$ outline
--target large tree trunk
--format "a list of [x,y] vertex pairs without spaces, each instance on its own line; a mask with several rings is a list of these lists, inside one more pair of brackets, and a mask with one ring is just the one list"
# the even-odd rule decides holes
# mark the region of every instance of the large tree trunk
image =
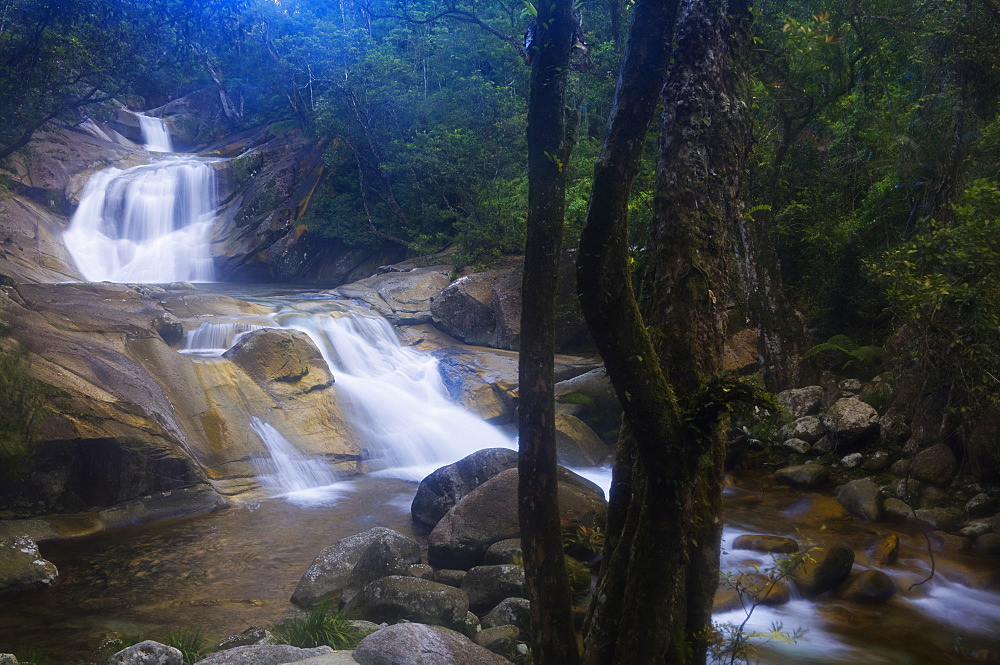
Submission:
[[640,31],[639,12],[654,6],[666,10],[666,1],[638,3],[608,140],[595,173],[594,192],[581,247],[578,278],[583,309],[622,404],[628,436],[620,440],[615,484],[612,489],[613,525],[586,635],[587,664],[704,663],[718,565],[723,444],[714,416],[698,415],[696,396],[721,369],[725,297],[730,285],[731,229],[739,215],[739,190],[750,141],[746,54],[749,13],[746,0],[716,1],[683,0],[677,20],[676,48],[663,92],[664,110],[654,216],[643,279],[643,317],[632,294],[627,258],[624,192],[612,170],[625,174],[633,157],[630,140],[616,132],[616,122],[625,134],[639,130],[621,111],[642,96],[640,82],[629,83],[630,57],[654,46],[654,36]]
[[528,593],[531,604],[533,661],[542,665],[573,665],[579,662],[579,652],[570,612],[572,598],[564,563],[558,507],[554,411],[554,380],[553,375],[555,299],[565,202],[566,165],[571,147],[564,108],[569,61],[575,24],[571,0],[555,0],[539,4],[535,42],[537,46],[530,86],[527,136],[528,150],[529,204],[522,293],[519,432],[520,436],[519,486],[519,519]]

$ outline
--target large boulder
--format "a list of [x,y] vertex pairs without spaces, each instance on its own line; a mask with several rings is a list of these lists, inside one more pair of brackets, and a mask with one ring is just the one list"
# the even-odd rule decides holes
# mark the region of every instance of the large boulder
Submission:
[[[476,488],[465,497],[437,524],[428,537],[428,562],[435,567],[468,569],[481,563],[488,547],[498,541],[520,536],[517,514],[518,469],[508,469]],[[561,519],[567,525],[599,526],[604,522],[607,504],[599,487],[575,474],[561,469],[558,485]]]
[[416,268],[407,272],[390,272],[376,275],[335,289],[335,293],[343,297],[361,300],[369,304],[377,311],[395,324],[411,324],[427,323],[432,322],[431,299],[450,284],[451,266],[437,266],[425,268]]
[[600,438],[586,423],[574,416],[557,412],[555,417],[557,457],[560,464],[569,467],[577,467],[600,466],[611,452]]
[[468,275],[453,282],[432,298],[430,308],[436,325],[449,334],[468,344],[497,347],[497,317],[493,302],[496,283],[509,274],[512,268],[502,268]]
[[414,519],[432,528],[460,499],[485,482],[505,470],[518,467],[518,451],[501,448],[490,448],[478,451],[456,462],[437,469],[421,481],[411,504],[411,513]]
[[825,429],[819,417],[815,416],[805,416],[783,426],[779,431],[777,435],[778,439],[782,441],[793,438],[803,440],[811,444],[817,442],[825,433]]
[[259,385],[275,397],[287,399],[331,387],[335,380],[320,352],[305,333],[293,330],[273,329],[264,329],[250,332],[242,336],[233,347],[223,355],[242,369]]
[[823,388],[819,386],[810,386],[802,388],[788,390],[778,393],[777,398],[779,405],[795,419],[818,413],[823,399]]
[[107,665],[183,665],[183,653],[177,649],[151,640],[147,640],[131,646],[116,653],[108,659]]
[[882,499],[879,486],[870,478],[862,478],[850,482],[842,486],[839,490],[837,496],[838,501],[852,514],[860,516],[870,521],[878,521],[880,516]]
[[344,612],[347,616],[377,623],[396,623],[404,620],[413,622],[444,626],[459,631],[464,628],[469,607],[469,598],[465,592],[454,587],[427,580],[406,576],[388,576],[370,583],[345,606]]
[[[405,570],[410,564],[420,563],[420,545],[412,538],[383,527],[376,527],[368,531],[339,540],[319,553],[299,582],[290,601],[305,608],[330,600],[339,600],[347,587],[356,588],[382,570],[389,571]],[[356,572],[356,567],[363,560],[368,563]]]
[[829,481],[830,475],[829,471],[826,467],[816,464],[794,465],[780,469],[775,472],[775,478],[780,482],[799,489],[810,489],[823,486]]
[[949,480],[954,474],[957,467],[957,461],[955,456],[947,445],[940,443],[919,452],[911,458],[910,473],[916,480],[937,484],[941,484]]
[[46,586],[52,584],[58,576],[58,571],[55,565],[42,558],[35,542],[26,536],[20,536],[6,540],[0,541],[0,593],[33,587]]
[[460,633],[438,627],[413,623],[403,623],[384,628],[364,638],[356,647],[353,654],[355,660],[361,665],[509,665],[509,661],[476,644]]
[[810,559],[792,572],[791,577],[802,594],[808,596],[817,596],[834,588],[848,577],[853,566],[855,556],[852,550],[842,546],[835,545],[822,548],[815,552],[811,553]]
[[879,421],[877,412],[874,408],[854,396],[837,400],[821,417],[823,423],[838,449],[842,449],[865,443],[872,438],[878,436]]
[[525,576],[524,569],[520,566],[505,564],[498,565],[484,565],[471,568],[463,580],[461,588],[469,596],[469,609],[476,614],[483,614],[489,611],[505,599],[515,597],[525,598],[527,592],[525,584]]
[[504,599],[482,617],[482,628],[491,628],[506,625],[513,625],[519,627],[522,639],[527,639],[530,633],[530,600],[518,597]]
[[302,648],[286,645],[247,645],[233,648],[212,654],[207,657],[196,662],[196,665],[280,665],[300,661],[325,655],[334,651],[328,646],[322,646],[311,648]]
[[865,570],[849,578],[838,590],[838,594],[841,598],[854,602],[865,602],[872,603],[888,601],[895,593],[895,587],[893,581],[886,573],[876,570]]

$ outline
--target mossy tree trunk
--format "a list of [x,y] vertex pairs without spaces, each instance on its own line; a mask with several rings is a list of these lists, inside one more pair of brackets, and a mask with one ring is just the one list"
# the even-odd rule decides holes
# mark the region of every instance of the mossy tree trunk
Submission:
[[[669,21],[675,10],[667,0],[639,1],[616,97],[609,136],[595,172],[594,188],[578,264],[578,282],[583,310],[623,407],[626,436],[619,442],[605,560],[586,629],[584,662],[593,664],[704,663],[719,556],[723,441],[715,418],[700,415],[696,397],[721,370],[725,297],[730,287],[731,231],[740,215],[740,186],[750,145],[747,60],[749,9],[747,0],[715,1],[682,0],[676,14],[675,47],[663,90],[663,111],[653,220],[642,282],[642,305],[634,297],[628,264],[626,205],[641,139],[648,124],[650,85],[658,85],[654,62],[665,63],[659,51],[670,40]],[[656,11],[663,31],[658,34],[649,26]],[[640,65],[649,68],[645,76],[634,75]]]

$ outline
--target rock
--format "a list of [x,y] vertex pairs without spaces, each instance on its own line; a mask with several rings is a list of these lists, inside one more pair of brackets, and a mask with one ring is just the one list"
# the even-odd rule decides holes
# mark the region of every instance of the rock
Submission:
[[952,503],[952,498],[950,494],[939,488],[934,486],[928,486],[920,494],[919,506],[922,508],[930,508],[945,507]]
[[892,464],[892,458],[884,451],[877,451],[872,455],[862,464],[862,468],[866,471],[873,473],[878,473],[887,469]]
[[363,637],[380,630],[382,626],[373,622],[355,619],[347,622],[352,629],[356,631],[359,635]]
[[789,485],[798,489],[810,489],[820,487],[824,485],[828,482],[830,476],[829,471],[826,467],[816,464],[810,464],[806,465],[799,465],[782,468],[775,472],[775,478],[780,482]]
[[[497,541],[519,537],[519,528],[517,516],[518,469],[507,469],[466,495],[434,528],[428,536],[428,563],[439,568],[470,568],[481,563],[488,547]],[[562,469],[558,483],[561,518],[565,526],[582,525],[592,528],[603,524],[607,505],[600,488],[573,473]]]
[[414,519],[432,528],[463,497],[477,487],[506,469],[516,468],[518,459],[518,451],[501,448],[490,448],[478,451],[452,464],[439,468],[423,479],[419,485],[411,505],[411,513]]
[[[414,564],[408,563],[413,556],[412,550],[407,542],[407,554],[401,554],[397,546],[399,541],[393,542],[389,540],[378,540],[368,545],[363,552],[352,570],[344,587],[341,602],[346,603],[371,582],[386,577],[397,575],[412,575],[411,568]],[[424,566],[430,575],[426,579],[433,575],[433,569],[429,566]],[[412,577],[421,578],[417,574]]]
[[854,552],[846,547],[835,545],[820,549],[810,554],[812,561],[807,561],[791,573],[791,577],[802,594],[808,596],[817,596],[834,588],[849,576],[854,562]]
[[911,516],[912,510],[910,505],[900,499],[893,497],[889,497],[884,500],[882,506],[882,516],[885,521],[897,523],[905,522]]
[[465,570],[445,569],[439,569],[435,575],[434,581],[458,588],[460,588],[463,580],[467,573]]
[[958,531],[959,535],[968,538],[973,541],[981,535],[992,532],[991,526],[987,523],[979,521],[975,521],[969,523]]
[[849,448],[856,445],[862,444],[878,434],[878,414],[871,406],[854,397],[838,399],[826,412],[821,418],[824,426],[838,449]]
[[798,498],[786,509],[782,513],[789,521],[811,525],[822,525],[832,521],[850,520],[850,513],[834,498],[816,494],[807,494]]
[[742,596],[747,596],[758,604],[773,606],[788,603],[791,597],[791,592],[787,583],[781,579],[773,580],[766,575],[755,573],[741,573],[737,579],[737,584],[743,592]]
[[980,493],[975,496],[966,503],[965,509],[967,516],[971,519],[983,518],[991,516],[996,512],[997,506],[996,500],[984,493]]
[[523,561],[523,557],[520,539],[506,539],[492,544],[487,550],[484,559],[484,563],[488,565],[507,564],[519,564]]
[[425,564],[414,564],[409,566],[407,570],[409,575],[422,579],[428,579],[434,581],[435,575],[434,569],[430,566]]
[[379,579],[369,584],[344,607],[344,615],[377,623],[396,623],[402,620],[444,626],[459,631],[463,630],[469,606],[469,598],[461,589],[438,583],[406,576],[391,576]]
[[107,661],[107,665],[183,665],[183,657],[182,652],[175,648],[164,645],[151,640],[147,640],[134,645],[116,653]]
[[334,651],[328,646],[321,646],[313,648],[302,648],[286,645],[250,645],[237,647],[224,651],[212,654],[203,659],[197,661],[196,665],[278,665],[300,661],[324,655]]
[[255,626],[251,626],[242,632],[222,640],[217,646],[218,651],[223,651],[237,647],[243,646],[273,644],[275,641],[273,635],[267,630],[261,627]]
[[873,563],[880,566],[886,566],[895,563],[898,558],[899,548],[899,538],[897,534],[893,533],[884,533],[878,535],[866,548],[866,553],[869,560]]
[[338,599],[349,582],[356,565],[371,545],[378,545],[383,553],[391,553],[392,558],[397,559],[403,564],[408,565],[420,562],[420,546],[412,538],[383,527],[375,527],[369,531],[342,539],[321,551],[302,577],[291,598],[292,603],[304,607],[310,607],[325,601]]
[[555,384],[555,392],[557,403],[561,397],[572,394],[581,395],[593,401],[593,407],[600,411],[613,411],[620,412],[621,408],[605,368],[601,366],[572,378],[563,380]]
[[184,338],[184,329],[183,325],[179,319],[171,313],[167,312],[163,316],[153,319],[152,324],[163,341],[170,346],[175,346]]
[[920,524],[931,527],[936,530],[951,531],[955,531],[962,525],[962,516],[957,510],[942,508],[923,508],[914,511],[916,521]]
[[512,597],[526,597],[524,569],[519,566],[503,564],[501,565],[484,565],[471,568],[463,580],[461,588],[468,596],[469,602],[469,609],[477,614],[484,614],[493,608],[503,600]]
[[915,502],[920,490],[920,482],[912,478],[900,478],[891,489],[892,493],[898,498],[908,503]]
[[972,549],[972,544],[969,539],[963,536],[948,533],[944,531],[932,531],[927,535],[933,549],[937,551],[964,552]]
[[876,521],[880,518],[881,504],[880,487],[871,478],[862,478],[843,485],[838,492],[837,499],[851,513],[865,518],[870,521]]
[[496,331],[496,318],[492,304],[494,284],[508,272],[500,270],[492,270],[480,273],[476,273],[457,279],[431,298],[430,310],[435,324],[445,332],[469,344],[483,346],[497,346]]
[[915,479],[934,484],[943,484],[953,476],[957,468],[957,459],[947,445],[941,443],[921,451],[912,458],[910,473]]
[[802,388],[787,390],[777,393],[777,400],[779,404],[794,419],[817,414],[822,404],[823,390],[822,386],[810,386]]
[[334,384],[334,378],[320,352],[305,333],[293,330],[263,329],[244,334],[223,356],[241,368],[256,382],[277,398],[286,398],[328,388]]
[[418,268],[405,272],[394,272],[377,275],[336,288],[334,292],[343,297],[361,300],[371,305],[374,309],[395,324],[409,324],[431,323],[433,320],[431,299],[438,294],[450,284],[449,274],[453,271],[451,266],[436,266],[425,268]]
[[803,455],[808,453],[812,449],[812,445],[804,440],[796,438],[793,438],[783,441],[780,446],[792,452]]
[[864,462],[864,456],[860,453],[857,452],[844,456],[840,461],[841,466],[847,469],[853,469],[859,466]]
[[555,418],[557,455],[559,464],[568,467],[580,467],[599,466],[611,452],[601,439],[588,425],[578,418],[569,414],[556,413]]
[[0,665],[19,665],[19,662],[17,658],[14,654],[6,653],[0,653]]
[[974,545],[976,551],[981,554],[996,556],[1000,555],[1000,533],[987,533],[976,538]]
[[862,391],[864,384],[860,379],[844,379],[838,383],[838,389],[842,392],[856,395]]
[[475,643],[495,653],[504,657],[512,657],[517,651],[517,643],[520,641],[519,630],[516,626],[510,625],[503,625],[485,629],[480,632],[473,638]]
[[791,553],[799,551],[799,544],[793,539],[775,536],[763,535],[753,535],[746,534],[736,537],[731,546],[733,550],[748,550],[761,552],[778,553]]
[[58,571],[55,565],[41,557],[37,546],[34,541],[26,536],[20,536],[0,541],[0,593],[35,587],[47,586],[53,583],[58,576]]
[[785,440],[795,438],[800,439],[812,444],[819,440],[825,433],[825,429],[822,422],[818,416],[805,416],[795,420],[791,423],[784,425],[778,432],[777,436],[779,440]]
[[899,446],[905,443],[911,437],[911,429],[905,417],[899,412],[891,411],[880,418],[880,439],[883,444],[889,446]]
[[527,639],[530,633],[530,601],[523,598],[516,597],[504,599],[500,602],[483,617],[482,622],[483,628],[490,628],[503,625],[513,625],[519,627],[521,639]]
[[895,587],[890,577],[882,571],[874,570],[866,570],[850,577],[838,591],[838,596],[846,600],[854,602],[866,602],[871,603],[888,601],[895,593]]
[[474,643],[462,634],[439,627],[412,623],[404,623],[387,627],[361,640],[353,652],[354,659],[361,665],[509,665],[509,661]]

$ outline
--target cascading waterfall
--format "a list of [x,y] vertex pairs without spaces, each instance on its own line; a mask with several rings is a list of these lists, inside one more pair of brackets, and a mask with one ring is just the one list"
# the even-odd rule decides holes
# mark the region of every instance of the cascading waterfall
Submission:
[[262,484],[272,494],[285,494],[302,491],[334,484],[338,479],[334,472],[322,460],[305,458],[295,447],[270,424],[254,416],[251,420],[251,427],[265,445],[270,457],[255,461]]
[[169,131],[164,121],[158,118],[148,116],[141,114],[136,114],[138,119],[141,131],[143,136],[145,149],[150,152],[157,152],[172,153],[173,149]]
[[[91,177],[83,190],[79,205],[64,236],[65,243],[83,277],[89,281],[165,283],[176,281],[207,282],[214,280],[213,262],[210,250],[210,232],[218,201],[215,170],[210,162],[191,156],[170,155],[156,162],[123,170],[114,168],[102,170]],[[147,150],[169,150],[169,140],[150,133],[147,137]],[[140,122],[155,121],[165,133],[165,127],[159,119],[140,116]]]
[[187,332],[185,336],[184,348],[179,351],[183,353],[206,356],[220,356],[233,346],[239,337],[244,334],[267,327],[268,326],[240,322],[220,323],[206,323],[201,324],[198,328]]

